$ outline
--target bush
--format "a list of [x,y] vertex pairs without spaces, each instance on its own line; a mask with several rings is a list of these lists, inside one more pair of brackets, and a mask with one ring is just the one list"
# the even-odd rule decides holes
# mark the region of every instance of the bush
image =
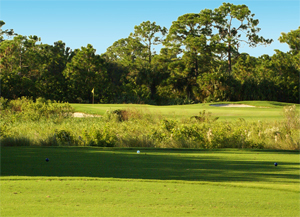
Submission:
[[25,137],[15,137],[17,138],[11,137],[5,137],[7,138],[2,138],[0,141],[1,146],[5,147],[14,146],[29,146],[33,145],[32,141],[29,139]]
[[300,123],[299,114],[296,109],[296,105],[291,105],[293,106],[285,106],[284,109],[284,114],[286,126],[288,131],[290,131],[292,129],[296,129],[300,127]]
[[207,114],[205,110],[202,111],[204,112],[199,112],[199,115],[197,116],[192,116],[191,119],[194,118],[199,122],[206,122],[208,123],[213,122],[219,119],[219,117],[214,117],[214,119],[211,115],[211,112],[207,112]]
[[8,101],[4,99],[1,99],[1,112],[7,117],[13,116],[15,115],[19,115],[19,118],[23,121],[29,120],[30,121],[39,121],[42,119],[52,119],[55,121],[72,116],[74,109],[67,103],[62,103],[54,101],[47,100],[42,98],[38,98],[35,103],[31,98],[24,97],[14,100]]
[[83,134],[82,135],[79,139],[84,142],[84,145],[90,146],[109,147],[114,147],[117,138],[116,137],[113,133],[108,127],[104,127],[103,129],[92,128],[88,130],[84,130]]
[[140,110],[133,108],[129,108],[131,109],[119,109],[111,111],[106,111],[105,117],[106,117],[108,121],[115,120],[119,121],[120,122],[132,120],[139,120],[145,118],[146,114],[143,114]]

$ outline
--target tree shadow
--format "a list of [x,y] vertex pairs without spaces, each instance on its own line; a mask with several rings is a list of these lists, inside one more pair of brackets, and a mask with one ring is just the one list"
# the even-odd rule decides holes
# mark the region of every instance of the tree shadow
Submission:
[[[248,181],[252,182],[264,181],[294,183],[299,183],[299,163],[291,162],[279,162],[277,167],[274,166],[274,162],[266,161],[259,156],[259,150],[255,160],[251,160],[253,155],[251,151],[244,151],[240,153],[250,153],[252,156],[246,159],[237,158],[239,151],[235,150],[230,151],[222,150],[217,151],[189,150],[141,150],[140,154],[136,154],[136,150],[124,149],[113,149],[109,150],[96,148],[40,148],[9,147],[1,149],[1,176],[42,176],[65,177],[86,177],[109,178],[149,179],[162,180],[210,181],[221,182],[235,182]],[[263,151],[264,154],[283,154],[280,152],[269,152]],[[49,158],[49,162],[45,162],[45,158]]]
[[[272,105],[279,106],[283,107],[286,106],[290,106],[293,104],[289,103],[280,102],[276,102],[272,101],[274,102],[268,102]],[[295,104],[297,105],[296,102]]]

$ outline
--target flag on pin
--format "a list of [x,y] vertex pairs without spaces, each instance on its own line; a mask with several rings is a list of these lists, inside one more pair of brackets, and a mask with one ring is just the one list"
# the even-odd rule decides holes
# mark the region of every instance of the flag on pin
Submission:
[[94,87],[91,92],[94,94]]

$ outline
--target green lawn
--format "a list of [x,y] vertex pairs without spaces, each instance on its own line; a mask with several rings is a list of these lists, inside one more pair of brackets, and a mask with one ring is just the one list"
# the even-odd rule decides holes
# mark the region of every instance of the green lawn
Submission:
[[[285,151],[220,149],[216,150],[152,149],[139,149],[141,153],[137,154],[135,149],[79,147],[53,147],[49,148],[33,147],[2,147],[1,152],[1,216],[299,216],[300,212],[299,184],[300,166],[299,151]],[[277,167],[273,166],[275,162],[279,163]],[[44,161],[47,156],[51,161]]]
[[[282,120],[283,118],[283,107],[292,105],[294,104],[288,103],[284,103],[268,101],[242,101],[238,102],[231,102],[211,103],[207,103],[187,105],[163,106],[142,105],[138,104],[70,104],[75,110],[77,112],[81,112],[85,113],[103,115],[106,111],[110,111],[118,109],[124,109],[131,108],[140,109],[155,114],[161,115],[167,117],[188,117],[197,115],[204,110],[212,113],[212,115],[220,118],[220,120],[235,120],[241,118],[252,121],[263,120],[271,120],[269,121]],[[212,104],[243,104],[255,106],[256,107],[215,107],[210,105]],[[300,113],[300,105],[296,104],[297,108]]]

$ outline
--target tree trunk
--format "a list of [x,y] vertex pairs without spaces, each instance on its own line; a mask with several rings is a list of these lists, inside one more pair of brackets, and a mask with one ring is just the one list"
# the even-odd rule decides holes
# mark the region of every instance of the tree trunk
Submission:
[[195,77],[197,78],[199,74],[198,71],[198,60],[196,50],[195,53]]
[[156,95],[156,86],[155,82],[152,82],[150,86],[151,95],[150,96],[151,100],[155,100],[154,99]]
[[228,48],[228,66],[229,76],[231,73],[232,68],[231,65],[231,43],[229,43]]
[[149,44],[148,48],[149,56],[149,65],[151,65],[151,55],[152,57],[151,48],[151,41],[149,38]]

